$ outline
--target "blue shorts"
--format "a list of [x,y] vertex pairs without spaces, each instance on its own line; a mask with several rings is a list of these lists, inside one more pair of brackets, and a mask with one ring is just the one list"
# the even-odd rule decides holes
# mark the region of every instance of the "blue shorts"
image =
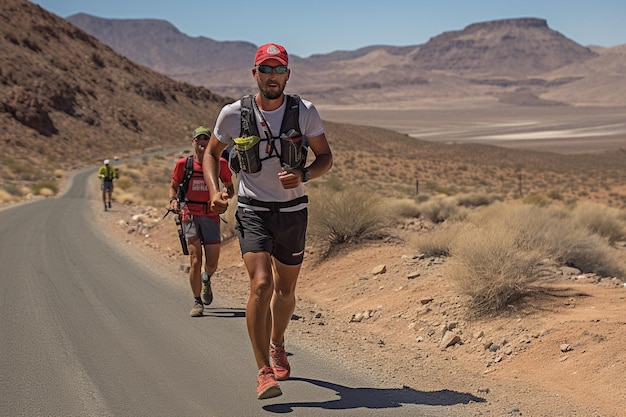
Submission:
[[281,263],[288,265],[300,265],[303,261],[308,215],[308,208],[292,212],[287,212],[275,210],[254,210],[250,208],[238,207],[236,214],[236,228],[242,255],[248,252],[267,252]]
[[187,239],[199,237],[202,245],[217,244],[221,243],[220,222],[220,218],[217,216],[206,216],[190,215],[190,220],[185,221],[182,223],[184,234]]
[[113,181],[109,181],[105,180],[101,183],[101,189],[102,191],[109,190],[113,191]]

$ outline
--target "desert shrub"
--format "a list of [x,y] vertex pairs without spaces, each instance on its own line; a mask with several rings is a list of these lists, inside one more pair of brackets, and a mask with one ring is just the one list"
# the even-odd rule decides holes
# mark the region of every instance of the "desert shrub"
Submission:
[[453,223],[445,223],[435,229],[416,236],[412,239],[412,245],[416,247],[419,252],[427,256],[448,256],[450,253],[450,248],[453,241],[460,232],[463,227],[467,227],[468,223],[451,222]]
[[139,200],[139,198],[134,194],[130,192],[114,192],[113,196],[115,201],[124,204],[138,204]]
[[390,217],[413,218],[419,217],[420,213],[417,203],[413,199],[405,198],[391,201],[389,204],[388,212]]
[[417,203],[423,203],[427,201],[431,198],[431,196],[427,194],[419,194],[414,197],[414,198]]
[[623,259],[619,258],[609,245],[606,239],[582,229],[577,229],[565,236],[560,245],[560,252],[557,254],[559,263],[575,267],[584,272],[595,273],[601,276],[617,277],[623,281],[626,280],[626,268],[623,264]]
[[544,197],[542,195],[536,194],[531,194],[529,195],[523,199],[523,203],[526,204],[531,204],[541,206],[546,206],[550,204],[548,200]]
[[123,166],[120,170],[120,179],[127,178],[131,180],[135,183],[141,183],[146,181],[147,174],[145,169],[137,169],[133,167],[129,166]]
[[455,193],[453,189],[444,186],[434,182],[429,182],[428,181],[427,186],[433,193],[437,193],[449,196],[454,194]]
[[576,223],[601,236],[606,237],[611,245],[617,241],[626,239],[626,220],[622,219],[624,211],[599,204],[587,203],[580,203],[574,206],[572,213],[574,219]]
[[625,265],[615,250],[609,246],[607,240],[578,224],[567,210],[533,205],[509,205],[498,203],[471,214],[468,227],[458,229],[458,234],[450,240],[450,259],[449,274],[463,292],[471,297],[471,305],[477,315],[497,313],[510,304],[532,293],[546,272],[545,265],[556,264],[577,267],[583,271],[623,279],[625,275]]
[[143,205],[150,205],[154,207],[164,207],[168,205],[168,200],[169,192],[168,194],[169,185],[165,185],[159,184],[158,186],[154,186],[150,188],[140,190],[139,193],[140,196],[139,203]]
[[123,177],[115,181],[115,187],[118,187],[123,190],[127,190],[131,188],[134,184],[132,180],[131,179],[126,177]]
[[23,161],[20,159],[9,159],[4,161],[6,165],[9,170],[13,175],[11,176],[23,179],[34,179],[37,175],[36,169],[33,165]]
[[455,197],[457,201],[460,206],[469,207],[476,207],[488,205],[494,202],[495,198],[489,194],[474,192],[470,193],[465,193],[456,195]]
[[31,188],[34,194],[39,195],[43,195],[47,196],[56,195],[58,192],[58,186],[55,182],[51,181],[43,181],[32,184]]
[[14,197],[21,197],[24,195],[21,187],[15,184],[4,184],[3,186],[3,190],[10,195]]
[[486,223],[491,221],[502,222],[516,237],[516,246],[523,251],[539,250],[547,258],[558,264],[577,267],[583,271],[608,276],[624,277],[624,266],[617,253],[609,244],[607,239],[595,234],[575,220],[570,212],[564,209],[531,205],[508,205],[500,203],[491,206],[472,215],[472,221],[478,224]]
[[459,287],[463,293],[470,296],[470,306],[474,314],[481,316],[494,314],[531,293],[535,282],[542,276],[541,262],[544,255],[538,250],[525,251],[520,249],[516,243],[517,237],[501,220],[483,225],[465,228],[451,243],[451,261],[449,265],[449,275]]
[[470,220],[474,223],[480,225],[495,222],[501,223],[510,228],[516,235],[516,244],[523,250],[538,249],[547,253],[554,253],[554,239],[549,236],[563,236],[567,233],[568,227],[562,220],[568,216],[566,212],[554,208],[535,205],[510,205],[502,203],[498,203],[472,213]]
[[458,206],[457,201],[454,197],[446,197],[444,198],[440,198],[427,201],[419,205],[418,208],[423,217],[435,223],[440,223],[447,220],[461,220],[467,216],[467,211]]
[[386,224],[385,213],[381,208],[375,194],[362,189],[353,188],[330,194],[327,190],[310,190],[311,200],[309,204],[309,234],[316,241],[322,244],[326,255],[330,254],[336,245],[353,242],[361,238],[368,238],[379,232]]
[[513,228],[522,230],[520,243],[523,248],[538,248],[558,264],[573,266],[584,272],[594,273],[605,276],[624,277],[624,268],[616,254],[609,244],[607,239],[593,232],[586,226],[575,220],[572,214],[563,209],[545,207],[531,206],[526,207],[527,211],[522,207],[518,207],[512,212],[508,223]]
[[9,192],[2,188],[0,188],[0,203],[17,201],[17,197],[13,194]]
[[51,197],[57,194],[56,193],[56,192],[51,189],[46,187],[43,187],[38,190],[38,194],[45,197]]
[[556,190],[552,190],[547,193],[548,198],[555,200],[562,200],[563,198],[560,192]]

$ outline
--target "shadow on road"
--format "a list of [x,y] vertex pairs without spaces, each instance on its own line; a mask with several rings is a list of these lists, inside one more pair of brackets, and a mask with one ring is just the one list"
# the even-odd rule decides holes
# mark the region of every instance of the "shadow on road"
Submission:
[[[245,318],[246,310],[245,308],[221,308],[217,307],[211,308],[206,307],[204,311],[204,316],[213,317],[224,317],[241,318]],[[293,315],[291,320],[298,320],[300,316]]]
[[215,307],[217,308],[205,308],[204,313],[204,317],[212,317],[233,318],[245,318],[245,309],[241,308],[221,308]]
[[266,411],[277,413],[291,413],[297,408],[316,408],[332,410],[366,408],[371,409],[397,408],[407,404],[438,406],[449,406],[474,402],[485,402],[485,399],[469,394],[446,390],[427,392],[418,391],[408,387],[398,388],[353,388],[324,381],[306,378],[290,378],[289,381],[302,381],[335,391],[339,398],[334,400],[319,402],[304,402],[277,404],[268,405],[263,407]]

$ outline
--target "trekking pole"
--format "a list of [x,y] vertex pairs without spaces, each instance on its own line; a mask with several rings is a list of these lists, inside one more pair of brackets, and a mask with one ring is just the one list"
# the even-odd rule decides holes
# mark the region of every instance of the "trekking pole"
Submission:
[[178,235],[180,242],[183,254],[185,255],[189,255],[187,243],[184,233],[184,232],[180,218],[180,214],[169,208],[163,217],[164,220],[170,212],[175,213],[175,218],[174,216],[175,224],[180,227],[178,227]]

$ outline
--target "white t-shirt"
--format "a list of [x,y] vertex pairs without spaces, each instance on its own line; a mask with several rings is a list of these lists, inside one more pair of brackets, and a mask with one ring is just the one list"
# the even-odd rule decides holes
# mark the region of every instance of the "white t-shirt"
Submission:
[[[304,195],[304,188],[302,184],[292,189],[283,189],[277,174],[282,170],[279,156],[262,160],[262,170],[253,174],[240,171],[241,176],[237,195],[268,202],[283,202],[292,200]],[[217,119],[214,131],[215,136],[223,143],[229,146],[233,144],[233,138],[240,137],[241,123],[241,99],[223,107]],[[301,133],[305,137],[315,137],[324,133],[322,121],[314,105],[307,100],[301,99],[299,111],[299,124]],[[278,138],[286,104],[286,98],[280,108],[273,111],[260,110],[273,136]],[[261,160],[267,156],[269,150],[268,141],[262,140],[259,148]],[[260,137],[265,138],[264,132],[259,120],[256,120]],[[280,155],[280,139],[275,139],[274,144]],[[301,209],[298,205],[293,209]]]

